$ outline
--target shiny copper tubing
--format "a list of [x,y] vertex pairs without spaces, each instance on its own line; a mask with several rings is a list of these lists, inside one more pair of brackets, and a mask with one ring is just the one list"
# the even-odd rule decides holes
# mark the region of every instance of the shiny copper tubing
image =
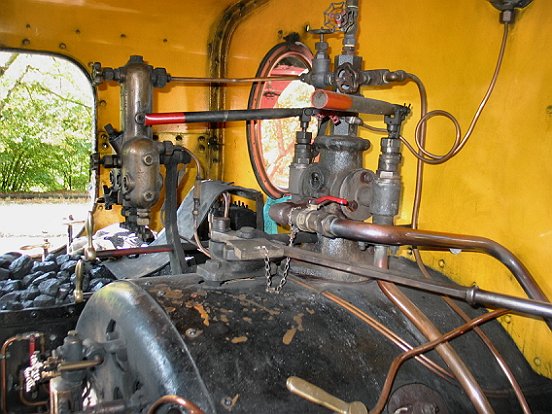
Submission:
[[178,405],[185,409],[189,414],[205,414],[204,411],[192,402],[181,397],[176,395],[166,395],[161,397],[152,404],[147,413],[148,414],[155,414],[159,407],[165,404],[173,404]]
[[420,230],[403,227],[391,226],[384,226],[343,219],[334,219],[329,227],[330,231],[334,236],[386,245],[409,245],[417,247],[456,249],[486,253],[500,261],[510,270],[526,293],[532,299],[549,302],[548,298],[540,288],[528,270],[516,256],[503,246],[492,240],[482,237]]
[[438,345],[451,340],[463,334],[474,327],[482,324],[488,321],[502,316],[509,312],[506,310],[497,310],[481,315],[443,335],[402,354],[396,357],[393,361],[388,372],[383,388],[377,403],[370,411],[370,414],[378,414],[382,412],[384,408],[392,388],[393,383],[399,368],[408,359],[437,347]]
[[1,384],[0,389],[1,393],[0,404],[0,408],[3,414],[7,413],[7,368],[6,357],[8,348],[15,342],[24,340],[28,340],[34,337],[40,337],[43,335],[41,333],[33,332],[31,333],[21,334],[13,336],[7,339],[3,344],[0,351],[0,365],[1,369],[0,378]]
[[[503,263],[512,273],[520,285],[531,299],[551,303],[534,279],[528,270],[516,256],[503,246],[492,240],[482,237],[420,230],[403,227],[378,225],[339,218],[323,211],[310,212],[301,223],[297,223],[298,215],[304,214],[306,209],[289,202],[273,205],[270,210],[270,215],[278,224],[287,225],[293,223],[299,226],[299,230],[314,232],[330,237],[337,237],[383,245],[408,245],[416,247],[456,249],[486,253]],[[548,325],[552,330],[552,321],[545,320]]]
[[[478,413],[494,413],[493,409],[474,376],[450,344],[443,341],[435,345],[435,350],[450,369],[466,393]],[[377,282],[383,292],[401,311],[416,327],[428,340],[433,341],[437,340],[443,335],[428,317],[394,284],[381,281]]]

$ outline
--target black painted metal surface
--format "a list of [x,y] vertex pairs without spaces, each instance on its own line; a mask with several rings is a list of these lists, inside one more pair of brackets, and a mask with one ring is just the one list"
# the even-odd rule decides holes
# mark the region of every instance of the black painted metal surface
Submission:
[[[208,413],[303,413],[328,411],[291,394],[285,387],[286,379],[292,375],[300,377],[347,401],[360,400],[371,408],[377,400],[391,361],[401,351],[380,334],[343,308],[323,296],[321,292],[329,291],[343,298],[378,320],[414,346],[426,340],[388,301],[373,282],[346,284],[292,278],[280,295],[265,293],[264,279],[238,280],[215,287],[206,285],[196,274],[179,276],[151,278],[112,284],[94,295],[83,312],[77,328],[81,335],[102,342],[109,336],[122,339],[126,346],[126,357],[109,358],[94,372],[95,384],[103,399],[124,398],[142,408],[163,394],[177,394],[193,401]],[[441,412],[460,413],[473,412],[473,407],[456,382],[441,379],[413,359],[402,367],[394,385],[397,394],[390,398],[396,406],[412,396],[439,401]],[[520,412],[512,390],[488,351],[472,332],[451,342],[485,389],[496,412]],[[509,337],[494,321],[483,328],[509,363],[525,391],[533,412],[552,412],[551,382],[533,373]],[[462,323],[460,318],[452,314],[440,298],[415,291],[405,291],[444,333]],[[411,273],[411,265],[400,262],[394,266]],[[461,304],[468,313],[474,315],[478,312]],[[438,357],[432,352],[427,355],[442,365]],[[416,389],[426,390],[417,395]]]

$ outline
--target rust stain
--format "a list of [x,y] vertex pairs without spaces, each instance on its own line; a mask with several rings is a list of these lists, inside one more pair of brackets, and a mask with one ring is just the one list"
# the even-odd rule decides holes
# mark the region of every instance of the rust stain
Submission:
[[241,336],[239,337],[235,337],[231,339],[231,342],[235,344],[246,342],[248,340],[247,336]]
[[196,303],[193,306],[193,308],[197,310],[203,320],[203,323],[205,326],[209,326],[209,316],[202,304]]

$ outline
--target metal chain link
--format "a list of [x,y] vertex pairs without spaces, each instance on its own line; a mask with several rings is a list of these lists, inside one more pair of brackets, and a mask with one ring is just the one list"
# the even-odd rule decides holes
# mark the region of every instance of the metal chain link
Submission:
[[[282,275],[281,279],[279,283],[276,287],[272,287],[272,277],[270,273],[270,262],[267,247],[263,246],[265,253],[264,261],[265,265],[266,287],[266,291],[270,293],[274,293],[279,294],[284,286],[287,282],[287,278],[289,274],[290,266],[290,258],[288,257],[286,258]],[[288,246],[292,246],[296,236],[298,232],[298,228],[292,225]]]

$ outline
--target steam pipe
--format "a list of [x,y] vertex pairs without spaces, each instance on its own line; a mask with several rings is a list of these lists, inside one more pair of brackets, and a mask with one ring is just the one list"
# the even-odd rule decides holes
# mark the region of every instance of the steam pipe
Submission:
[[[515,255],[503,246],[492,240],[481,237],[428,231],[392,226],[386,226],[343,219],[322,211],[308,211],[292,203],[279,203],[271,207],[270,215],[278,224],[287,225],[292,222],[298,226],[300,230],[316,232],[328,237],[341,237],[354,240],[386,245],[408,245],[419,247],[459,249],[486,253],[500,261],[510,270],[529,298],[544,302],[549,302],[549,300],[537,284],[528,270]],[[548,326],[552,329],[552,321],[547,321]]]
[[[437,344],[435,350],[446,364],[459,382],[478,413],[495,413],[473,374],[448,341]],[[442,334],[429,318],[395,285],[387,282],[379,281],[378,285],[387,298],[393,303],[428,340],[433,341],[438,339]]]
[[234,121],[259,120],[268,119],[277,119],[295,117],[302,115],[306,108],[278,108],[276,109],[235,110],[212,111],[186,112],[153,113],[137,116],[137,121],[142,123],[146,126],[171,124],[190,123],[220,123]]

